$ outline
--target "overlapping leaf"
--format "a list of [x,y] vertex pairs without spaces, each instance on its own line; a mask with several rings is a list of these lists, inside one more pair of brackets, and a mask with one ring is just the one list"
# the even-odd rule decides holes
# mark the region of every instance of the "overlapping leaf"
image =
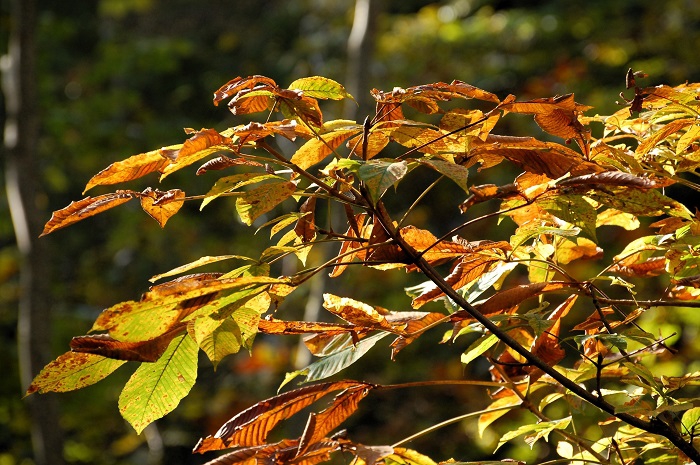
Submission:
[[259,446],[263,445],[270,431],[280,422],[287,419],[304,408],[310,405],[331,392],[362,386],[372,386],[367,384],[353,381],[339,381],[313,385],[286,392],[258,403],[234,416],[221,427],[214,436],[201,439],[193,451],[201,453],[208,451],[237,447]]
[[188,393],[196,381],[197,373],[197,345],[188,335],[184,334],[172,340],[168,348],[158,361],[154,363],[143,363],[132,376],[124,387],[119,399],[119,409],[121,414],[134,428],[139,433],[149,424],[173,410]]

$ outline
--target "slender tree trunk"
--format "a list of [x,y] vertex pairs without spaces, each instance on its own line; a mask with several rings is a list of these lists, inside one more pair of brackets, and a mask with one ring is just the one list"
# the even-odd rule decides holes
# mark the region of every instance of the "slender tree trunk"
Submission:
[[[4,132],[4,151],[6,167],[6,183],[7,195],[18,247],[21,255],[20,282],[21,289],[18,318],[18,339],[20,363],[20,376],[22,387],[26,389],[34,376],[50,359],[50,307],[48,289],[47,251],[43,242],[37,239],[41,231],[42,215],[36,205],[38,190],[36,152],[36,144],[38,136],[38,117],[36,95],[35,47],[34,36],[36,25],[36,0],[14,0],[8,54],[2,59],[2,85],[6,104]],[[62,440],[59,428],[55,400],[52,396],[33,396],[25,400],[32,422],[32,438],[35,462],[39,465],[64,463]]]
[[343,117],[361,120],[373,110],[373,102],[369,93],[368,83],[372,72],[371,68],[376,42],[376,26],[381,2],[374,0],[356,0],[352,29],[348,38],[347,51],[348,56],[345,83],[346,88],[357,100],[358,106],[347,100]]

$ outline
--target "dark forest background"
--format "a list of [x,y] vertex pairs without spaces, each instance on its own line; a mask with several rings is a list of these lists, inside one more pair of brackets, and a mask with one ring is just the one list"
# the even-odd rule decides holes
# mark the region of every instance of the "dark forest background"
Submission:
[[[276,390],[286,371],[300,363],[294,343],[283,345],[276,340],[259,340],[254,353],[229,357],[215,371],[203,360],[197,385],[174,413],[137,436],[117,412],[117,396],[130,371],[124,368],[104,382],[79,392],[21,399],[29,378],[44,364],[66,350],[70,337],[85,333],[100,310],[120,301],[137,298],[148,286],[147,278],[203,256],[262,250],[260,238],[238,221],[230,205],[223,201],[202,213],[189,204],[163,230],[134,207],[114,210],[37,241],[37,226],[80,195],[89,177],[106,166],[127,156],[185,140],[182,128],[225,127],[244,122],[211,104],[212,92],[234,76],[265,75],[284,85],[301,76],[322,75],[346,84],[361,106],[329,106],[330,113],[362,120],[368,111],[368,91],[458,79],[506,97],[510,92],[523,99],[575,92],[577,100],[604,114],[617,110],[627,68],[647,72],[649,84],[676,84],[700,79],[700,3],[692,0],[590,0],[586,2],[470,0],[434,2],[414,0],[357,1],[358,8],[369,5],[371,18],[363,35],[355,14],[356,3],[349,0],[91,0],[33,0],[33,20],[17,16],[24,0],[2,1],[0,9],[0,62],[6,75],[12,58],[11,31],[28,33],[33,39],[35,63],[25,82],[35,93],[27,116],[33,129],[28,152],[18,155],[6,128],[0,171],[0,465],[63,464],[203,463],[206,459],[189,453],[199,437],[211,434],[230,416]],[[378,426],[383,437],[399,439],[407,422],[424,427],[448,415],[454,402],[469,402],[469,396],[446,392],[437,405],[416,392],[398,400],[379,399],[351,424],[357,441],[376,439]],[[459,357],[440,357],[451,349],[441,346],[426,359],[417,343],[400,362],[386,366],[386,350],[347,376],[411,379],[411,372],[429,370],[460,374]],[[413,446],[440,459],[479,457],[493,449],[493,437],[478,442],[467,426],[441,432],[439,444],[426,440]],[[405,304],[405,275],[376,279],[352,275],[332,285],[352,291],[361,288],[375,303],[397,308]],[[206,190],[211,180],[178,173],[172,183],[185,183],[192,192]],[[2,122],[12,122],[14,90],[4,85]],[[30,231],[17,230],[16,192],[22,195]],[[22,315],[41,307],[31,337],[22,333]],[[308,296],[300,295],[289,307],[287,315],[301,317]],[[46,459],[32,437],[41,437],[41,429],[49,442]],[[445,221],[425,213],[425,222]],[[354,27],[359,43],[348,42]],[[144,189],[148,183],[129,186]]]

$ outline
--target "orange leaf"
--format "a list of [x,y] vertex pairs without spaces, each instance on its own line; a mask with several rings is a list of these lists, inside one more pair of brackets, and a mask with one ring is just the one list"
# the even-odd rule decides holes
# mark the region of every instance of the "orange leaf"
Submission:
[[337,395],[330,406],[317,414],[311,413],[304,431],[300,439],[297,453],[297,457],[301,456],[309,450],[310,446],[323,439],[328,433],[334,429],[357,410],[359,403],[369,392],[373,386],[364,384],[350,388]]
[[361,386],[368,386],[367,384],[353,381],[340,381],[317,384],[286,392],[257,403],[233,417],[223,425],[215,435],[200,439],[193,452],[203,452],[234,447],[259,446],[263,444],[270,430],[280,422],[288,418],[316,401],[331,392]]
[[201,129],[200,131],[186,130],[193,134],[182,146],[179,150],[172,151],[167,155],[171,158],[172,162],[163,169],[161,179],[176,171],[181,169],[209,155],[222,151],[226,151],[233,152],[232,144],[232,140],[228,137],[222,135],[213,129]]
[[385,317],[371,305],[349,298],[345,298],[327,293],[323,295],[323,306],[330,312],[348,322],[363,327],[367,327],[375,329],[391,329],[391,325],[387,322]]
[[578,121],[578,116],[592,107],[577,104],[574,100],[574,94],[547,98],[537,99],[524,102],[516,102],[500,105],[499,108],[508,111],[518,113],[533,114],[537,123],[542,129],[550,134],[566,139],[575,139],[583,152],[587,157],[589,152],[588,142],[589,138],[589,131]]
[[484,302],[479,305],[475,305],[475,308],[481,313],[485,315],[490,315],[504,311],[516,307],[529,298],[548,292],[556,291],[568,288],[570,285],[565,282],[553,282],[543,283],[534,283],[516,286],[505,290],[499,291]]
[[393,326],[401,323],[405,325],[400,336],[395,339],[391,344],[392,351],[390,359],[394,360],[396,356],[401,350],[414,341],[422,334],[422,330],[448,319],[445,314],[432,312],[428,313],[422,312],[398,312],[387,315],[387,319]]
[[79,201],[73,202],[68,206],[60,210],[53,212],[51,219],[47,222],[41,235],[43,236],[62,228],[127,202],[138,195],[137,193],[132,191],[121,190],[114,193],[106,194],[95,197],[87,197]]
[[161,171],[170,163],[169,159],[164,156],[165,151],[175,151],[182,147],[182,144],[171,146],[132,156],[124,160],[113,163],[92,177],[87,184],[83,193],[98,185],[111,185],[136,179],[156,171]]
[[252,89],[256,87],[273,89],[278,87],[274,80],[265,76],[255,75],[244,78],[238,77],[231,80],[221,87],[215,92],[213,101],[215,105],[218,105],[221,101],[229,98],[241,91]]
[[143,210],[152,218],[158,222],[161,227],[164,227],[169,218],[176,214],[184,204],[185,192],[179,189],[172,189],[166,192],[154,190],[149,187],[141,193],[140,199]]
[[315,215],[316,197],[309,197],[301,206],[299,212],[303,214],[296,223],[294,230],[296,235],[305,243],[311,242],[316,236]]
[[323,322],[291,321],[284,321],[268,317],[260,320],[258,324],[258,330],[262,333],[271,334],[295,335],[312,333],[334,335],[350,332],[355,329],[355,325],[345,324],[339,324]]
[[[364,260],[368,251],[362,248],[363,244],[359,241],[345,240],[342,244],[338,256],[339,258],[329,276],[336,277],[340,275],[347,267],[346,263],[352,262],[356,258],[359,260]],[[351,223],[345,235],[352,238],[357,237],[359,232],[360,238],[368,239],[372,225],[365,223],[367,216],[364,212],[353,217],[349,212],[348,222]],[[357,251],[355,249],[362,249]]]
[[632,277],[652,277],[661,275],[666,272],[666,258],[662,256],[660,257],[652,257],[645,261],[640,263],[631,263],[627,265],[622,265],[618,263],[611,266],[608,271],[622,275]]

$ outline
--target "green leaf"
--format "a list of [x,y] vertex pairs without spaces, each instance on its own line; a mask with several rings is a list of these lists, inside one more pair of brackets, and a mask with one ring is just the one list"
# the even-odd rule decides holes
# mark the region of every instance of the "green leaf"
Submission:
[[93,354],[73,352],[65,353],[45,366],[32,382],[27,391],[27,395],[37,392],[41,393],[52,392],[65,392],[79,389],[94,384],[103,379],[126,362],[122,360],[116,360]]
[[277,175],[254,173],[242,173],[218,179],[206,195],[200,206],[200,211],[213,200],[226,193],[232,192],[243,186],[271,179],[276,179],[284,181],[285,179]]
[[378,160],[371,160],[359,167],[357,172],[360,179],[364,181],[371,198],[374,204],[378,202],[388,188],[395,184],[407,174],[408,170],[407,162],[403,161],[397,162],[386,160],[376,159]]
[[199,346],[206,354],[213,364],[215,369],[220,361],[227,355],[237,353],[241,347],[241,333],[239,328],[235,321],[230,317],[222,320],[209,317],[202,317],[195,320],[194,325],[194,332],[196,340]]
[[469,189],[467,184],[468,174],[468,169],[462,165],[438,159],[423,159],[419,162],[446,176],[456,183],[459,187],[467,193],[469,193]]
[[482,337],[478,339],[467,348],[467,350],[461,355],[460,360],[462,364],[466,365],[475,359],[498,342],[498,338],[494,334],[490,334],[492,335]]
[[681,421],[683,429],[682,433],[691,434],[697,436],[700,431],[700,407],[695,407],[686,411],[683,415]]
[[634,215],[643,216],[659,216],[665,214],[691,220],[693,217],[690,211],[682,204],[664,195],[653,189],[645,191],[637,189],[616,188],[609,192],[598,190],[592,193],[587,194],[587,196],[605,205]]
[[337,352],[327,356],[311,364],[304,369],[293,372],[287,374],[280,388],[299,375],[305,375],[304,383],[311,382],[327,378],[339,372],[352,364],[358,360],[366,353],[380,340],[391,333],[382,332],[362,340],[356,344],[345,348]]
[[570,416],[559,420],[555,420],[533,424],[524,425],[514,430],[508,432],[501,437],[495,450],[497,450],[504,444],[510,440],[524,434],[531,433],[525,439],[528,444],[532,447],[537,440],[541,438],[548,439],[548,435],[555,429],[564,430],[569,426],[572,418]]
[[292,182],[280,182],[274,183],[266,184],[250,191],[246,192],[240,197],[236,198],[236,209],[242,221],[249,226],[260,216],[270,211],[292,195],[296,189],[296,184]]
[[596,240],[596,218],[597,214],[595,208],[587,201],[583,197],[574,195],[556,195],[558,196],[547,198],[544,202],[537,202],[541,207],[558,218],[576,226],[591,239]]
[[302,90],[305,96],[314,98],[338,100],[345,98],[355,99],[345,89],[343,86],[334,80],[319,76],[313,76],[295,80],[287,87],[290,89]]
[[305,142],[294,154],[290,160],[290,162],[305,170],[314,165],[320,162],[333,152],[346,140],[352,136],[360,133],[360,126],[347,129],[340,129],[321,135],[316,139],[311,139]]
[[185,334],[173,340],[159,360],[154,363],[142,363],[126,384],[119,398],[119,409],[121,414],[131,425],[140,434],[147,425],[171,412],[188,393],[196,381],[197,373],[197,361],[198,345],[189,335]]

